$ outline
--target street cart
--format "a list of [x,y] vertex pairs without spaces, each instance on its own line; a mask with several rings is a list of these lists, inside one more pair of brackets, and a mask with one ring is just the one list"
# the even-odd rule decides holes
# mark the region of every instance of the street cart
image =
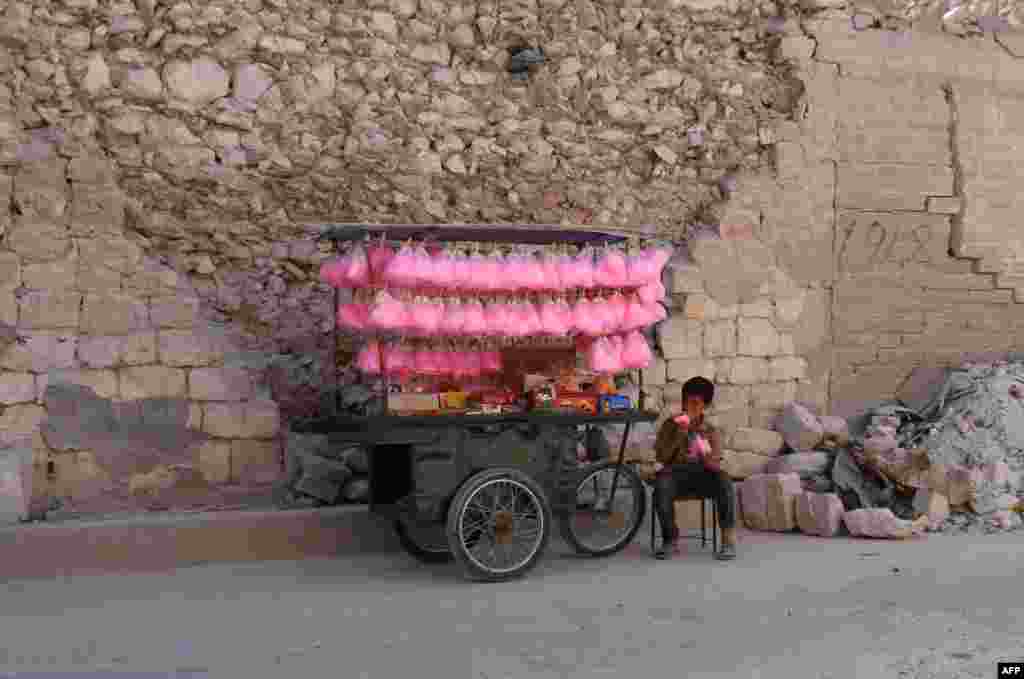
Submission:
[[[334,242],[337,257],[323,267],[321,277],[347,296],[335,295],[337,327],[363,342],[354,365],[379,389],[383,412],[364,416],[322,411],[295,426],[299,431],[328,435],[335,446],[362,445],[369,451],[369,510],[391,520],[403,549],[424,563],[458,562],[471,580],[499,581],[518,577],[530,570],[544,553],[556,521],[564,538],[579,554],[602,556],[617,553],[632,541],[647,512],[645,486],[635,469],[625,461],[630,431],[639,423],[654,423],[658,414],[644,410],[643,369],[652,358],[645,332],[666,316],[661,271],[670,253],[668,246],[618,232],[561,229],[557,227],[340,225],[324,229],[321,236]],[[581,453],[582,428],[615,425],[623,432],[613,459],[591,460]],[[635,376],[635,389],[626,395],[617,387],[613,376]]]

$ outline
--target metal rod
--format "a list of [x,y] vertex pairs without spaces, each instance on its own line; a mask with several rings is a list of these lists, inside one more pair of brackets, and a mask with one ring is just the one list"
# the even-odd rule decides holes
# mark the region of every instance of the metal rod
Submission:
[[624,460],[624,455],[631,430],[632,422],[628,421],[625,426],[620,444],[619,456],[614,475],[613,480],[610,501],[613,501],[617,491],[617,486],[619,477]]
[[[334,293],[334,311],[332,319],[332,338],[333,348],[331,353],[334,382],[334,397],[333,402],[334,410],[334,414],[339,414],[341,410],[341,372],[339,364],[339,352],[340,336],[338,319],[341,301],[341,292],[340,288],[335,288]],[[334,253],[336,257],[340,255],[340,242],[334,241]]]

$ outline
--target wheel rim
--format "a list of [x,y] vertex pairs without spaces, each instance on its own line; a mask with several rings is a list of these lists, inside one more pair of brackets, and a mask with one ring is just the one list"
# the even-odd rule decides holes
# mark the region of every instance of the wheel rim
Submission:
[[628,538],[640,510],[640,505],[632,478],[624,471],[620,471],[614,498],[610,497],[616,469],[612,466],[596,470],[584,477],[576,489],[575,506],[568,519],[573,533],[580,543],[591,549],[598,550],[611,547]]
[[486,482],[472,492],[460,509],[457,526],[457,536],[465,555],[476,567],[494,574],[512,573],[530,562],[541,548],[546,527],[546,519],[540,498],[527,485],[511,479],[495,479]]

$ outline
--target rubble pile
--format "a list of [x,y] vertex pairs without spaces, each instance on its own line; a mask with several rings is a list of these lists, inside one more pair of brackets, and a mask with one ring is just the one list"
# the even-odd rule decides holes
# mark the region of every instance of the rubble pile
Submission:
[[367,503],[369,496],[369,453],[365,447],[357,445],[333,445],[328,435],[306,435],[289,432],[286,443],[287,477],[278,494],[278,504],[285,507],[306,507],[345,504]]
[[[751,474],[733,476],[742,479],[740,494],[744,522],[750,529],[788,532],[796,528],[810,535],[832,536],[844,529],[854,536],[903,538],[929,531],[979,530],[1011,530],[1021,527],[1021,481],[1024,474],[1024,361],[968,364],[932,375],[927,396],[882,403],[848,422],[836,417],[818,417],[801,403],[788,403],[775,426],[782,438],[783,448]],[[727,445],[735,445],[739,437],[733,432]],[[737,451],[726,450],[727,459]]]

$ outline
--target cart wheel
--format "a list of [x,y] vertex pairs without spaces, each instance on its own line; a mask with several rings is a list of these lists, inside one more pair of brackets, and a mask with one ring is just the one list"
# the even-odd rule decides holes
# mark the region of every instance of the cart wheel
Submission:
[[[604,556],[618,552],[633,540],[644,518],[646,510],[646,492],[642,481],[633,467],[608,461],[586,469],[579,473],[572,504],[565,515],[561,517],[561,531],[564,538],[577,552],[594,556]],[[614,499],[610,496],[617,468],[618,476]]]
[[533,568],[545,549],[550,537],[552,517],[550,504],[542,487],[528,475],[516,469],[493,468],[482,471],[472,476],[460,487],[450,506],[447,519],[447,534],[452,553],[471,579],[494,582],[515,579]]
[[429,564],[448,563],[452,561],[453,557],[447,539],[444,523],[417,524],[400,519],[396,519],[393,524],[395,532],[402,547],[418,561]]

